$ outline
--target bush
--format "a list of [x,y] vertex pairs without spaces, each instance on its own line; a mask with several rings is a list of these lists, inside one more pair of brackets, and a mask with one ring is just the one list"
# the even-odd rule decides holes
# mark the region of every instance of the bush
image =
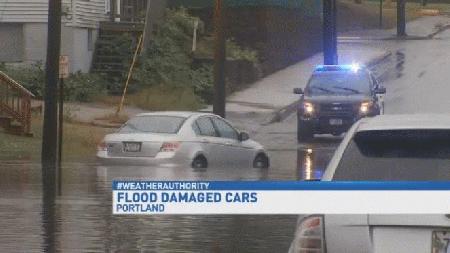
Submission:
[[[173,87],[182,87],[192,90],[194,94],[200,98],[200,102],[207,103],[211,103],[213,98],[213,61],[206,61],[199,64],[193,64],[193,56],[191,51],[193,30],[195,20],[199,20],[199,27],[205,26],[199,19],[190,15],[184,8],[173,10],[167,10],[165,22],[162,23],[154,37],[145,55],[140,58],[137,68],[133,76],[137,84],[142,87],[164,86]],[[227,50],[227,57],[230,59],[241,59],[257,64],[258,60],[257,54],[253,51],[240,48],[233,40],[228,40],[226,44]],[[213,42],[211,37],[203,37],[201,33],[199,36],[198,51],[211,58],[213,54]]]
[[38,98],[42,98],[44,94],[43,93],[45,81],[45,71],[42,62],[37,62],[33,64],[28,66],[19,66],[15,67],[2,64],[0,66],[0,70],[4,72],[8,75],[13,79],[26,88],[31,92]]
[[[88,102],[92,100],[92,98],[98,95],[104,94],[106,89],[106,81],[100,76],[96,74],[86,74],[79,72],[72,74],[64,81],[65,95],[65,100],[70,101]],[[44,94],[45,80],[45,71],[41,62],[39,62],[34,64],[26,66],[12,66],[0,65],[0,70],[3,71],[34,94],[38,98],[43,98]]]
[[64,82],[64,90],[65,100],[70,101],[89,102],[96,96],[100,95],[105,94],[107,84],[105,80],[99,75],[95,74],[85,74],[80,72],[76,72],[78,73],[71,74],[68,79]]

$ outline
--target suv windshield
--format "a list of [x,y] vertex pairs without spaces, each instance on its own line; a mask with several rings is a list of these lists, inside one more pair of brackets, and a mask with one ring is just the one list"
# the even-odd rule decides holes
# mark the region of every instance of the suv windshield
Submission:
[[346,149],[334,175],[333,180],[343,180],[347,181],[356,180],[363,180],[414,181],[429,181],[450,180],[450,130],[392,130],[390,131],[369,131],[357,133]]
[[185,120],[185,117],[165,116],[139,116],[129,120],[119,131],[119,133],[153,133],[174,134],[178,132],[182,125]]
[[369,75],[365,72],[359,72],[355,73],[346,71],[347,72],[331,72],[315,73],[310,80],[305,90],[307,95],[341,95],[364,94],[370,94],[370,82]]

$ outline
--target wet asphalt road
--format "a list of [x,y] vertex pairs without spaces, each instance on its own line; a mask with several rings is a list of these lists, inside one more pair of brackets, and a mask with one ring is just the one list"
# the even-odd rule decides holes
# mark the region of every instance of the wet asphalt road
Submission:
[[[0,161],[0,252],[39,252],[53,250],[64,252],[286,252],[295,228],[296,216],[135,216],[118,217],[111,214],[111,179],[203,180],[299,180],[319,178],[341,138],[322,135],[310,143],[296,143],[296,115],[292,114],[281,122],[263,126],[259,124],[266,115],[232,115],[231,120],[251,131],[254,138],[264,144],[270,152],[273,167],[268,170],[244,169],[209,169],[205,171],[179,170],[138,167],[107,167],[92,163],[78,163],[64,164],[61,191],[55,202],[55,213],[42,212],[41,170],[39,165],[22,161]],[[420,40],[363,42],[375,47],[389,48],[393,53],[391,57],[375,69],[387,89],[386,102],[386,113],[445,112],[450,111],[450,100],[447,95],[450,90],[450,73],[447,69],[450,64],[450,31],[444,31],[431,40]]]

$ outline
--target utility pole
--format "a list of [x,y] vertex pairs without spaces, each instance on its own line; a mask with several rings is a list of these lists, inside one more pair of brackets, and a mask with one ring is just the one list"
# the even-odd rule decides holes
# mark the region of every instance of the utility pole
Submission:
[[44,179],[54,177],[56,171],[57,153],[57,127],[58,109],[57,107],[59,71],[59,62],[61,38],[61,0],[49,0],[48,25],[47,47],[46,70],[46,82],[44,99],[45,99],[44,121],[43,128],[42,155],[41,156],[42,168]]
[[160,24],[164,18],[166,8],[168,4],[168,0],[147,0],[147,5],[145,21],[144,27],[143,38],[143,47],[140,54],[145,54],[150,45],[153,38],[153,34],[156,26]]
[[225,89],[225,66],[226,56],[224,27],[223,16],[223,0],[216,0],[215,3],[214,17],[215,33],[215,43],[214,66],[214,92],[213,113],[218,115],[225,118],[225,96],[226,98]]
[[153,36],[153,23],[151,17],[151,6],[152,0],[148,0],[147,3],[146,13],[144,26],[143,37],[143,49],[141,50],[141,54],[143,54],[148,48],[151,40]]
[[327,65],[338,65],[337,44],[337,38],[336,11],[337,13],[336,4],[336,0],[324,0],[323,5],[323,42],[324,64]]
[[397,36],[399,37],[406,36],[406,26],[405,7],[405,0],[397,0]]
[[383,25],[383,21],[382,23],[383,17],[383,0],[379,0],[379,6],[380,4],[379,9],[379,28],[382,29]]
[[61,0],[49,0],[48,15],[47,55],[46,62],[46,78],[45,94],[44,96],[45,102],[43,135],[41,159],[42,167],[42,221],[45,235],[46,233],[44,252],[55,252],[56,223],[55,220],[56,179],[57,145],[58,106],[57,103],[58,96],[59,62],[61,38]]

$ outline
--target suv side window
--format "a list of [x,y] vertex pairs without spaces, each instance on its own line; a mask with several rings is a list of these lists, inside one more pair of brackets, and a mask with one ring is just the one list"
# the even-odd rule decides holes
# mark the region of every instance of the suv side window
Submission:
[[237,140],[238,139],[238,135],[237,131],[226,122],[224,120],[217,118],[213,117],[212,120],[217,129],[219,133],[220,137]]
[[206,136],[217,137],[218,135],[210,118],[206,117],[203,117],[196,120],[196,125],[198,126],[199,132],[201,136]]

